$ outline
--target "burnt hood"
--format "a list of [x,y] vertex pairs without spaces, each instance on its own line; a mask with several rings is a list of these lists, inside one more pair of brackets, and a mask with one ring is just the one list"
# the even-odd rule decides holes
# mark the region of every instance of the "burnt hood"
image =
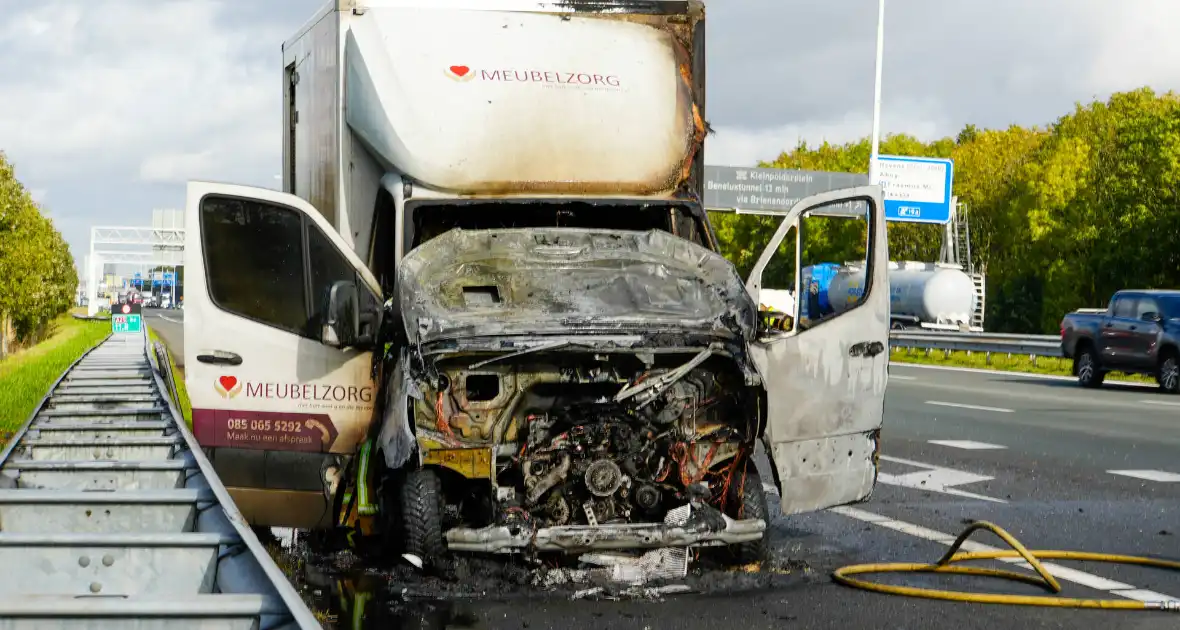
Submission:
[[398,275],[400,308],[411,344],[458,337],[534,334],[712,332],[749,339],[753,335],[757,311],[734,267],[720,255],[688,241],[658,230],[644,232],[561,228],[477,230],[454,229],[415,248],[402,260]]

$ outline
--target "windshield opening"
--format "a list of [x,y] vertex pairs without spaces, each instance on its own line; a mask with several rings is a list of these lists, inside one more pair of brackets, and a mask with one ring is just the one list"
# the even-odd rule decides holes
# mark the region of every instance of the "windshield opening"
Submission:
[[714,251],[716,247],[702,215],[688,206],[672,203],[629,202],[607,203],[571,202],[539,200],[522,202],[422,203],[407,209],[410,216],[405,236],[408,251],[454,228],[470,230],[546,228],[550,227],[641,231],[658,230],[667,232]]

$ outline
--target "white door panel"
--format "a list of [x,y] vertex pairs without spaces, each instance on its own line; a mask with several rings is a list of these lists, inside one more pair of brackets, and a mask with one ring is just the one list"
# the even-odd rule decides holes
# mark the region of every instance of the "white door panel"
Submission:
[[[746,286],[758,300],[764,271],[791,227],[798,227],[801,218],[820,207],[830,208],[856,199],[868,204],[867,244],[868,288],[857,305],[801,327],[798,316],[808,289],[796,283],[795,322],[789,331],[765,334],[751,346],[753,357],[767,389],[767,418],[766,439],[779,479],[784,514],[807,512],[861,500],[871,493],[877,474],[877,454],[887,380],[889,316],[888,256],[883,204],[879,187],[864,187],[821,194],[800,201],[787,216],[757,264]],[[831,214],[849,216],[846,209]],[[800,256],[798,248],[795,255],[797,266]]]
[[203,446],[296,451],[351,453],[369,430],[376,397],[370,352],[331,347],[319,341],[324,305],[322,287],[333,280],[350,279],[359,283],[358,291],[379,305],[377,282],[312,206],[296,197],[272,190],[192,181],[187,191],[186,248],[185,380],[193,409],[194,432]]

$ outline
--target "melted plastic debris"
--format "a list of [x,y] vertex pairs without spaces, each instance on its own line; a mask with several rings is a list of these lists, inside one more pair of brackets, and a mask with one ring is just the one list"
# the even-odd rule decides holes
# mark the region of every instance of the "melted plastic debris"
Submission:
[[648,552],[638,557],[623,554],[603,553],[594,553],[581,556],[579,560],[584,563],[608,567],[611,581],[633,585],[639,585],[658,580],[672,580],[684,578],[688,574],[689,548],[660,548]]

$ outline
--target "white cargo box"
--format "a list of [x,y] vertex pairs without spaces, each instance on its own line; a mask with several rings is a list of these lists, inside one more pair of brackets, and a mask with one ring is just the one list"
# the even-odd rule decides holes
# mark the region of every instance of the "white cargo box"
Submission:
[[703,38],[703,4],[631,0],[612,2],[459,1],[343,0],[326,5],[284,48],[287,121],[284,145],[284,189],[308,200],[362,250],[367,240],[376,193],[383,175],[395,174],[428,196],[546,196],[555,195],[674,198],[701,158],[705,122],[696,103],[703,102],[704,58],[693,42]]

